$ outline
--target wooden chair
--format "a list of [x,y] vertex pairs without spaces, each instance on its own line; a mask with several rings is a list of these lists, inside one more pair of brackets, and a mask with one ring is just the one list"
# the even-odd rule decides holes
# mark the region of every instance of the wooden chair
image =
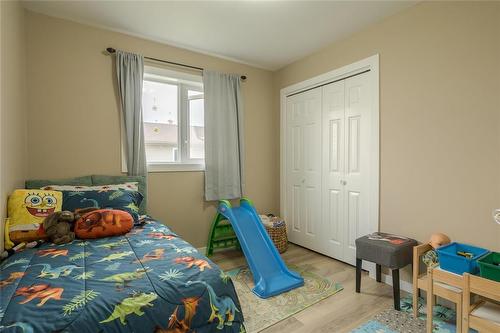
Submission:
[[[421,257],[427,252],[433,249],[429,244],[421,244],[413,248],[413,314],[416,319],[418,316],[418,298],[421,290],[427,291],[428,281],[427,270],[421,273],[420,270]],[[457,315],[460,319],[461,315],[458,303],[462,303],[462,285],[454,287],[438,282],[433,284],[433,294],[448,300],[457,304]]]
[[427,282],[427,333],[433,333],[433,307],[436,301],[435,298],[436,295],[452,302],[456,304],[456,332],[462,332],[462,302],[463,294],[462,290],[463,284],[463,277],[457,274],[442,270],[438,266],[437,268],[429,267],[427,271],[426,284]]
[[[490,301],[500,302],[500,283],[480,277],[465,273],[463,280],[463,308],[462,333],[468,333],[470,328],[477,330],[480,333],[496,333],[500,332],[500,305]],[[471,305],[471,294],[480,295],[480,300]]]
[[426,272],[422,274],[420,272],[420,264],[421,258],[424,254],[433,248],[428,244],[422,244],[420,245],[414,246],[413,251],[413,310],[413,314],[416,319],[418,316],[418,299],[420,295],[420,289],[427,290],[426,276]]

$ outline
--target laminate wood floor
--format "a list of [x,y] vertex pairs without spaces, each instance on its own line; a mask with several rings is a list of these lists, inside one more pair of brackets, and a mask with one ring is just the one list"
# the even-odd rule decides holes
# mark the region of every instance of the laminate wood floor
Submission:
[[[377,313],[392,306],[392,287],[382,283],[378,283],[369,277],[365,271],[362,276],[361,289],[361,294],[355,293],[355,271],[354,267],[296,245],[290,244],[289,248],[282,256],[288,264],[302,265],[309,265],[312,271],[342,284],[344,290],[319,302],[292,316],[266,329],[261,333],[274,333],[343,332],[348,332],[369,320]],[[245,259],[240,252],[228,250],[214,254],[211,259],[226,271],[246,265]]]

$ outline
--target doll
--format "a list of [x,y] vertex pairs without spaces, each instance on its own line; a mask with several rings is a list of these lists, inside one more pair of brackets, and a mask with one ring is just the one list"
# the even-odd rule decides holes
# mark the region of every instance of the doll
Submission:
[[441,246],[448,244],[452,241],[450,239],[447,235],[440,233],[436,233],[431,235],[429,243],[433,248],[434,250]]
[[446,235],[441,233],[435,233],[430,236],[429,244],[433,249],[426,252],[423,257],[423,261],[426,266],[435,266],[439,264],[439,262],[437,254],[435,250],[438,248],[451,242],[450,238]]

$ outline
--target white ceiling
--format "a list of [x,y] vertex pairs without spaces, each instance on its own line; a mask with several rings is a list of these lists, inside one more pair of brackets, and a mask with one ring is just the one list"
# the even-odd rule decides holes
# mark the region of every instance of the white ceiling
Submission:
[[278,69],[386,17],[415,4],[418,1],[28,1],[23,3],[27,9],[49,15],[85,23],[135,35],[172,45],[245,63],[270,70]]

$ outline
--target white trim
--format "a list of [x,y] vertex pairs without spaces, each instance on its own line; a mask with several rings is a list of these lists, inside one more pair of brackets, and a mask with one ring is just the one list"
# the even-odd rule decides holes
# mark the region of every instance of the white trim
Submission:
[[[371,191],[370,196],[370,232],[374,232],[379,230],[379,198],[380,172],[379,157],[380,153],[379,142],[380,138],[379,133],[379,96],[380,92],[379,87],[379,55],[376,54],[369,57],[353,63],[281,89],[280,94],[280,215],[286,220],[285,212],[286,192],[286,176],[284,170],[286,170],[286,159],[284,146],[285,142],[286,116],[285,118],[286,106],[286,99],[288,95],[316,87],[337,80],[369,70],[369,75],[373,91],[371,105],[372,114],[371,135],[371,169],[370,178],[371,182],[370,187]],[[369,267],[370,274],[374,273],[374,269],[375,265]]]
[[[281,89],[281,97],[291,94],[299,92],[303,90],[313,88],[313,87],[328,83],[331,81],[340,79],[368,70],[374,71],[378,77],[379,55],[375,53],[375,55],[337,69],[331,71]],[[378,88],[378,79],[376,87]],[[378,111],[378,104],[377,109]]]
[[147,168],[148,173],[165,172],[183,172],[204,171],[205,169],[205,164],[199,164],[177,163],[148,163]]
[[[400,289],[411,294],[413,293],[413,284],[411,283],[400,279]],[[382,274],[382,282],[388,285],[392,286],[392,276],[386,274]],[[370,277],[374,279],[376,279],[374,274],[373,277],[370,273]]]
[[[191,158],[190,155],[191,140],[190,135],[190,102],[193,100],[204,99],[204,93],[203,86],[195,86],[191,85],[181,84],[182,96],[181,101],[181,117],[183,117],[183,121],[181,123],[181,138],[181,145],[182,147],[181,152],[183,155],[181,160],[183,163],[194,164],[204,164],[204,159],[199,159]],[[196,97],[188,97],[188,90],[200,92]]]
[[190,85],[194,85],[202,89],[202,77],[201,73],[195,74],[186,73],[180,69],[175,70],[168,68],[164,65],[145,59],[144,72],[144,78],[150,80],[157,80],[161,82],[172,83],[172,82],[177,83],[181,82]]

